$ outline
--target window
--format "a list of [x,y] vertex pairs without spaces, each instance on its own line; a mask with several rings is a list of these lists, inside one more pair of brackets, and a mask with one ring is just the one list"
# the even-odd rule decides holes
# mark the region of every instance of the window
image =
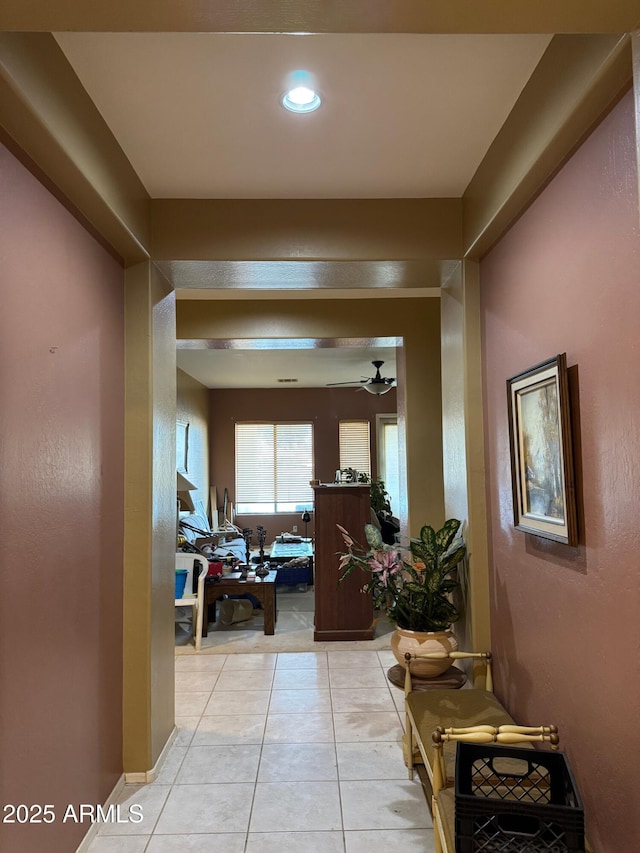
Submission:
[[376,416],[377,426],[378,465],[379,477],[385,484],[385,488],[389,495],[389,500],[393,514],[398,515],[400,491],[399,460],[399,441],[397,419],[396,415],[388,415],[380,414]]
[[352,468],[358,472],[371,476],[370,435],[370,422],[366,421],[339,421],[339,452],[340,460],[339,465],[341,469]]
[[236,428],[236,513],[279,513],[294,512],[313,508],[313,492],[308,482],[314,478],[313,457],[313,427],[311,423],[237,423]]

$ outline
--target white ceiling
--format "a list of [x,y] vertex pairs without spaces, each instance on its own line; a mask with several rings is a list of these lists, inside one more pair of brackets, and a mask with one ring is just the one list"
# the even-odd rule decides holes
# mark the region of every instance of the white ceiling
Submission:
[[[340,198],[459,197],[466,187],[549,42],[550,35],[281,34],[141,33],[65,33],[55,34],[58,42],[152,198]],[[318,111],[304,116],[288,113],[279,103],[289,74],[300,67],[314,73],[324,103]]]
[[[146,188],[153,198],[381,198],[461,196],[551,39],[547,35],[282,34],[144,33],[56,33],[57,41]],[[208,387],[320,387],[327,383],[373,376],[372,359],[384,359],[383,375],[395,376],[395,348],[364,342],[355,346],[288,351],[276,350],[202,349],[178,350],[178,365]],[[324,102],[319,111],[306,115],[292,115],[279,104],[289,73],[301,67],[313,73]],[[233,267],[234,288],[265,287],[264,264],[256,263],[247,271]],[[279,268],[275,280],[299,287],[300,269],[294,263],[285,277]],[[388,281],[366,268],[367,286],[388,287]],[[352,271],[343,282],[331,264],[331,285],[354,286]],[[298,378],[296,384],[280,385],[277,378]],[[384,275],[393,279],[399,271],[385,268]],[[272,265],[267,272],[270,286],[275,273]],[[423,280],[417,270],[411,280]]]
[[[375,359],[385,361],[380,374],[384,377],[396,377],[396,347],[378,345],[374,342],[362,342],[351,346],[319,347],[312,342],[288,341],[285,348],[272,349],[264,348],[242,348],[238,343],[234,348],[218,349],[178,349],[177,358],[178,367],[209,388],[298,388],[309,387],[322,388],[333,382],[352,382],[355,390],[360,380],[375,376],[375,369],[370,362]],[[264,341],[262,346],[284,346],[285,342]],[[280,383],[277,379],[297,379],[292,383]]]

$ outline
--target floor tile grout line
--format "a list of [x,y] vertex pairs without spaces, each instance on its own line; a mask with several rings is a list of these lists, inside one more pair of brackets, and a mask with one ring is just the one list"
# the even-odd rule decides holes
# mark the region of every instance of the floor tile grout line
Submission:
[[270,705],[271,697],[270,696],[266,714],[265,715],[265,721],[262,733],[262,737],[260,745],[260,749],[256,769],[256,774],[254,782],[250,809],[249,810],[243,850],[246,852],[249,841],[249,837],[256,795],[261,762],[264,745],[268,715],[268,710]]
[[[168,792],[159,811],[150,833],[148,842],[145,846],[145,851],[151,841],[162,815],[170,798],[174,788],[179,771],[186,757],[188,751],[190,747],[187,747],[187,749],[172,783],[170,783]],[[202,713],[199,718],[202,719]]]
[[[338,759],[338,746],[336,728],[336,714],[341,713],[352,713],[350,712],[338,712],[333,704],[334,700],[331,685],[328,690],[331,718],[333,751],[336,769],[336,782],[338,786],[338,792],[340,808],[340,820],[341,826],[340,830],[341,834],[343,849],[346,850],[346,830],[344,826],[344,818],[341,782],[358,781],[374,781],[389,782],[389,778],[385,778],[378,780],[353,780],[343,779],[340,770]],[[255,778],[253,784],[253,791],[251,808],[249,812],[249,817],[246,830],[244,833],[244,842],[243,849],[246,853],[250,840],[251,832],[250,832],[260,769],[265,743],[268,716],[271,711],[271,703],[273,696],[274,690],[283,689],[275,687],[275,673],[277,670],[277,655],[276,660],[272,673],[271,684],[269,691],[269,698],[262,728],[260,744],[260,748]],[[214,686],[209,694],[209,698],[200,714],[192,715],[198,717],[198,722],[185,749],[185,753],[179,767],[177,768],[173,783],[171,783],[169,792],[160,811],[151,834],[148,838],[145,847],[146,850],[152,838],[156,833],[157,826],[161,816],[165,808],[171,792],[177,784],[177,779],[189,749],[194,746],[194,742],[195,734],[198,730],[203,720],[207,716],[204,712],[215,690],[218,679],[217,677]],[[389,691],[393,705],[393,710],[403,729],[402,723],[401,714],[393,698],[393,692],[389,683],[387,681],[387,687]],[[301,672],[305,672],[312,668],[317,670],[318,666],[313,667],[295,667]],[[366,744],[368,741],[353,740],[340,743],[353,743]],[[392,742],[399,743],[395,738],[393,741],[380,741],[385,743]],[[331,669],[327,658],[327,670]],[[301,688],[304,689],[319,689],[317,688]],[[218,691],[221,692],[234,692],[232,691]],[[231,716],[222,714],[218,716]],[[334,669],[338,669],[342,667],[334,667]],[[303,832],[306,830],[299,830]]]
[[[331,714],[333,737],[333,742],[336,771],[336,777],[338,798],[340,813],[340,824],[343,848],[346,852],[346,845],[344,813],[344,807],[340,782],[340,772],[338,758],[335,711],[333,700],[333,696],[331,688],[329,692],[330,700]],[[327,655],[329,678],[329,684],[331,684],[330,663],[329,656]]]

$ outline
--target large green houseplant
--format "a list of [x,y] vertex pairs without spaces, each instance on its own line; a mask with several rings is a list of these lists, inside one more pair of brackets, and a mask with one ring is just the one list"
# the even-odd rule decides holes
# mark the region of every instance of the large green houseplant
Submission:
[[[363,571],[368,578],[362,589],[363,593],[371,595],[375,609],[384,613],[397,628],[396,634],[392,641],[392,647],[400,663],[408,642],[422,651],[436,651],[432,644],[434,634],[447,634],[446,641],[438,637],[437,642],[450,650],[458,647],[448,627],[460,618],[461,613],[452,597],[462,586],[462,562],[466,553],[466,544],[461,534],[461,523],[456,519],[448,519],[439,531],[428,525],[422,526],[419,538],[409,540],[409,549],[385,544],[377,527],[369,524],[365,526],[366,549],[346,530],[338,525],[347,549],[340,555],[339,582],[343,581],[357,570]],[[426,640],[416,635],[429,634]]]

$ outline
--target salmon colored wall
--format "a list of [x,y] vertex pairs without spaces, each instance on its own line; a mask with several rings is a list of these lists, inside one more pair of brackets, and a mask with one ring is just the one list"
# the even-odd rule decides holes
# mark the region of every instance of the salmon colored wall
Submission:
[[[311,389],[288,389],[211,390],[211,482],[217,486],[219,502],[225,486],[229,493],[229,499],[235,501],[235,422],[256,420],[271,421],[311,421],[314,425],[315,478],[323,482],[332,482],[339,464],[338,425],[340,420],[369,419],[371,424],[372,475],[377,476],[376,456],[375,414],[396,412],[396,390],[392,389],[384,395],[378,396],[358,392],[353,388]],[[237,516],[236,523],[239,527],[247,526],[254,529],[260,524],[266,528],[268,542],[272,542],[274,536],[283,531],[291,531],[293,524],[297,525],[299,533],[304,534],[304,526],[299,513],[258,516],[254,515]],[[307,527],[308,535],[314,535],[313,517]]]
[[103,803],[122,774],[122,692],[123,400],[124,360],[123,271],[117,263],[7,150],[0,145],[0,257],[2,261],[2,351],[0,375],[0,516],[2,520],[3,567],[0,576],[0,646],[2,657],[0,700],[0,803],[53,804],[57,818],[52,824],[3,825],[1,848],[29,853],[73,851],[90,826],[62,820],[66,803]]
[[[481,302],[483,319],[488,488],[492,568],[491,591],[492,647],[496,658],[497,692],[522,724],[556,723],[585,801],[588,835],[597,853],[619,853],[638,849],[640,836],[640,788],[637,775],[640,735],[636,723],[640,706],[639,577],[640,387],[637,374],[640,308],[640,243],[633,97],[629,93],[587,140],[515,226],[481,264]],[[577,377],[574,399],[579,412],[581,521],[580,546],[571,548],[513,530],[505,379],[565,350]]]

